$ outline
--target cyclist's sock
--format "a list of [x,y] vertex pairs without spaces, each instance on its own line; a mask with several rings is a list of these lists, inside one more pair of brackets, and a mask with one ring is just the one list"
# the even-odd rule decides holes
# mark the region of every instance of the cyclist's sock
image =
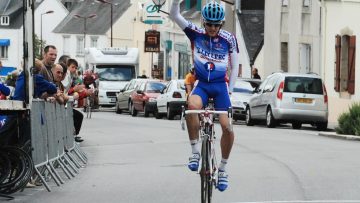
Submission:
[[192,151],[193,154],[200,154],[199,151],[199,147],[200,143],[198,139],[194,140],[190,140]]
[[227,162],[228,159],[226,159],[222,158],[222,159],[219,166],[219,170],[221,171],[225,171],[226,166]]

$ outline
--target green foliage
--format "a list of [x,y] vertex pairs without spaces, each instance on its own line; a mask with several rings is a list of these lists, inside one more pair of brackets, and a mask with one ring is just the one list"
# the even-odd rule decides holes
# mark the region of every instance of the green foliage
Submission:
[[42,43],[42,46],[44,49],[46,42],[43,40],[42,42],[41,41],[37,35],[35,34],[34,40],[34,44],[35,58],[40,59],[42,59],[41,50],[40,52],[41,46],[41,42]]
[[360,103],[355,103],[349,108],[349,112],[345,112],[340,115],[338,119],[338,122],[339,126],[335,129],[337,133],[341,134],[354,135],[360,136]]

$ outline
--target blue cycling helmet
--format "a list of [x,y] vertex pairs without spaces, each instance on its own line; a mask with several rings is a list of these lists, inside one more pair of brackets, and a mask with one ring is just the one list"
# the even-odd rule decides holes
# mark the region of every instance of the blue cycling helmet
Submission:
[[225,16],[225,12],[223,6],[216,2],[209,2],[203,7],[202,12],[203,19],[208,22],[219,22],[223,21]]

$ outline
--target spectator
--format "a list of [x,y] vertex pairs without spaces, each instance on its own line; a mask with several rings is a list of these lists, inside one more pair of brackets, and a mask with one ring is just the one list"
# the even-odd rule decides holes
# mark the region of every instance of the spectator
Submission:
[[184,79],[186,94],[189,95],[193,88],[194,84],[196,80],[195,74],[194,67],[192,67],[191,66],[190,71],[185,77],[185,81]]
[[76,60],[71,58],[67,60],[67,72],[65,77],[62,83],[64,86],[66,94],[69,90],[72,84],[73,80],[77,75],[76,74],[78,66],[78,64]]
[[66,55],[64,55],[60,56],[60,58],[58,60],[59,65],[60,63],[67,64],[68,59],[70,59],[70,56]]
[[47,69],[42,69],[40,73],[44,78],[50,82],[52,82],[54,81],[54,77],[52,73],[52,67],[54,64],[57,57],[57,51],[56,47],[52,45],[49,45],[44,48],[43,59],[42,61],[46,68]]
[[258,69],[254,67],[252,69],[252,75],[254,79],[261,79],[260,75],[258,73]]
[[4,84],[0,82],[0,100],[6,100],[6,97],[10,95],[10,88],[5,85]]

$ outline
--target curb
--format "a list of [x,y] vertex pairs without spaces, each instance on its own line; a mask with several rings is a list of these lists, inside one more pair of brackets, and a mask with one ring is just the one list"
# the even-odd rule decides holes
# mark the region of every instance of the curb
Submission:
[[346,135],[337,134],[336,132],[322,132],[318,133],[319,136],[323,136],[328,137],[340,139],[351,140],[360,141],[360,136]]

